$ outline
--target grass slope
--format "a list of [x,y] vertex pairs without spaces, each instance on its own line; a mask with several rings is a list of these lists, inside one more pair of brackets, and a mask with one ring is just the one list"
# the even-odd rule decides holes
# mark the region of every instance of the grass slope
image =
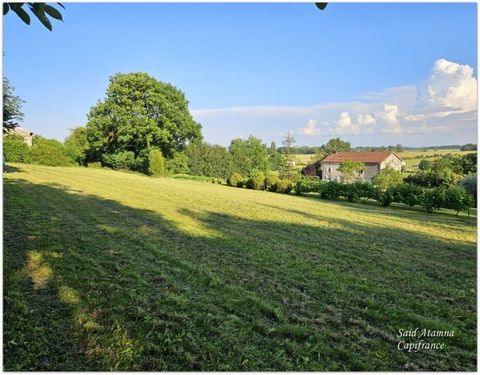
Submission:
[[[471,370],[476,369],[476,221],[443,214],[430,215],[415,211],[397,210],[240,189],[194,181],[152,178],[105,170],[15,165],[4,177],[4,367],[9,370],[400,370],[404,369]],[[399,331],[418,327],[434,330],[455,330],[454,337],[434,339],[445,343],[445,350],[408,353],[397,349]]]

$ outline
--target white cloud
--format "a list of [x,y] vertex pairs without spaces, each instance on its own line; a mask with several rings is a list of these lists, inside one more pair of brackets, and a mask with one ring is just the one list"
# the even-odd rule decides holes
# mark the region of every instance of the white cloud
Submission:
[[415,134],[432,135],[436,133],[458,135],[462,130],[464,139],[475,139],[477,118],[477,80],[473,75],[473,69],[469,66],[441,59],[434,62],[431,74],[417,85],[407,85],[389,88],[376,92],[369,92],[357,97],[357,101],[324,103],[310,106],[256,106],[215,109],[192,110],[192,115],[204,125],[205,138],[223,136],[233,128],[244,131],[246,137],[250,134],[277,134],[285,131],[295,124],[306,124],[297,128],[297,134],[304,137],[378,135],[384,137],[391,134],[397,137]]
[[320,134],[320,130],[321,129],[317,128],[317,121],[313,120],[314,119],[309,119],[305,127],[304,128],[300,128],[298,129],[298,133],[302,135],[312,136]]

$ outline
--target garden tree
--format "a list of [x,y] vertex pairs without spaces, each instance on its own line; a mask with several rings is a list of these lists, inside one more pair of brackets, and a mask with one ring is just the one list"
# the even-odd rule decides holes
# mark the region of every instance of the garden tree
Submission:
[[443,157],[434,161],[430,170],[430,179],[433,180],[433,186],[438,186],[443,183],[447,186],[453,186],[457,184],[461,178],[458,172],[461,172],[455,166],[451,159],[447,157]]
[[473,198],[464,188],[460,187],[453,187],[445,190],[445,206],[456,211],[456,216],[461,211],[467,211],[470,215],[470,209],[474,202]]
[[18,126],[18,122],[23,120],[24,113],[22,111],[22,105],[24,102],[19,96],[15,95],[14,91],[14,87],[12,87],[8,79],[4,77],[3,80],[3,132],[5,133],[9,131]]
[[462,156],[459,160],[459,162],[462,172],[464,175],[475,174],[477,173],[477,154],[476,152],[474,153],[470,153]]
[[[59,10],[50,5],[43,3],[3,3],[3,15],[6,15],[10,10],[14,12],[23,22],[29,25],[31,20],[27,10],[29,10],[48,30],[52,31],[52,25],[49,17],[63,22],[63,17]],[[61,3],[57,3],[60,7],[65,8]]]
[[292,179],[295,173],[294,169],[295,163],[295,157],[293,144],[296,142],[292,134],[289,131],[282,142],[283,165],[279,176],[283,179]]
[[401,184],[403,181],[402,173],[394,169],[388,166],[382,170],[378,173],[372,178],[372,183],[382,191],[385,191],[390,188],[397,185]]
[[88,145],[86,135],[86,127],[78,127],[76,128],[70,129],[70,132],[64,142],[65,151],[67,155],[71,158],[71,160],[81,165],[85,165],[85,159],[86,153],[88,149]]
[[474,199],[475,204],[476,204],[477,198],[477,175],[471,175],[463,178],[460,182],[459,186],[460,186],[470,193]]
[[418,169],[423,170],[425,170],[431,168],[431,162],[425,159],[423,159],[419,162],[418,167]]
[[345,160],[340,163],[338,169],[342,174],[342,178],[344,183],[350,183],[354,182],[357,178],[359,172],[363,167],[364,169],[364,163],[360,162],[357,162],[349,160]]
[[334,138],[329,140],[326,144],[322,146],[325,156],[338,152],[346,151],[350,151],[351,149],[351,145],[349,142],[343,141],[339,138]]
[[268,151],[266,145],[259,139],[253,136],[250,136],[246,139],[237,138],[232,140],[228,150],[231,155],[232,161],[232,172],[238,172],[243,176],[249,177],[255,169],[264,172],[267,170],[268,156]]
[[283,165],[283,159],[282,155],[277,149],[275,142],[272,141],[271,144],[270,148],[268,150],[268,164],[267,169],[270,170],[277,171],[281,169]]
[[120,153],[125,157],[127,153],[135,159],[130,168],[142,170],[151,147],[158,147],[166,158],[170,158],[178,151],[182,151],[188,141],[201,139],[201,126],[194,121],[188,110],[188,103],[183,92],[170,84],[159,81],[145,73],[130,73],[128,74],[117,74],[111,77],[106,93],[106,98],[92,107],[88,115],[88,122],[86,126],[86,135],[89,147],[86,154],[87,162],[101,161],[103,162],[117,158],[114,156]]
[[226,179],[233,173],[232,157],[225,147],[218,145],[213,145],[203,142],[198,141],[196,142],[191,142],[187,147],[185,152],[188,160],[189,173],[192,175],[197,175],[221,178]]

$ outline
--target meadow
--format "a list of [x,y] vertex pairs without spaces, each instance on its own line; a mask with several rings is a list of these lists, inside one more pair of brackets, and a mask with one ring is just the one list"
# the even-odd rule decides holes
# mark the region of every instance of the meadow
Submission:
[[[151,178],[137,174],[77,167],[46,167],[12,163],[4,178],[4,370],[230,370],[476,370],[476,220],[448,212],[430,214],[415,211],[234,188],[205,182],[170,178]],[[444,349],[413,352],[397,349],[401,340],[412,341],[416,338],[398,338],[398,332],[417,328],[455,332],[452,337],[425,338],[445,345]]]

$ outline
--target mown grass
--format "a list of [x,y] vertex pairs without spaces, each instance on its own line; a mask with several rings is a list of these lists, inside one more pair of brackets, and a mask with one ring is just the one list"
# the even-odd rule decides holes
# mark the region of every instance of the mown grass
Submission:
[[[8,370],[413,370],[476,370],[476,220],[444,214],[430,214],[233,188],[209,183],[169,178],[155,179],[132,174],[96,169],[13,165],[11,172],[4,175],[4,367]],[[455,337],[439,338],[446,346],[445,350],[408,353],[397,349],[399,329],[420,328],[455,331]]]

